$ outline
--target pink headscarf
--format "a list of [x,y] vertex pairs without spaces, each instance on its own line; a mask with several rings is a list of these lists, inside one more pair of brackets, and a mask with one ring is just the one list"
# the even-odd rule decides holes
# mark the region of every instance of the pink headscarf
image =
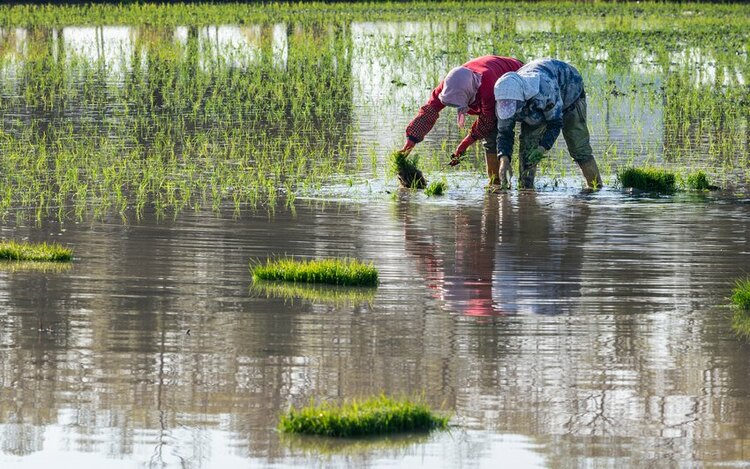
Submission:
[[461,66],[452,69],[445,77],[442,90],[438,97],[442,104],[449,106],[456,107],[458,115],[457,120],[459,127],[463,127],[465,120],[465,115],[468,110],[469,104],[474,101],[481,82],[481,74],[475,72],[465,67]]

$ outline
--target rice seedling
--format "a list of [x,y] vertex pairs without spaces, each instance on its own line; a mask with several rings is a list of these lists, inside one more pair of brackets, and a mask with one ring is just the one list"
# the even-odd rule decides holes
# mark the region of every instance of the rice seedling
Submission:
[[[360,121],[374,120],[392,137],[404,132],[381,111],[387,106],[405,120],[423,104],[426,94],[453,65],[493,50],[525,60],[551,54],[576,65],[585,78],[593,136],[602,146],[600,166],[605,178],[617,167],[667,164],[678,173],[699,163],[711,174],[721,174],[732,183],[748,186],[747,116],[750,110],[745,83],[750,73],[746,42],[750,19],[742,5],[691,4],[689,16],[679,4],[494,3],[495,16],[488,17],[483,2],[448,2],[384,3],[375,10],[363,3],[236,4],[0,5],[0,103],[4,125],[0,127],[0,218],[99,218],[113,213],[137,217],[148,207],[165,217],[186,210],[268,210],[287,205],[333,181],[362,176],[367,147],[374,171],[382,139],[366,135]],[[421,161],[401,155],[403,185],[426,188],[423,171],[441,167],[459,137],[451,120],[441,117],[429,139],[420,144]],[[128,39],[114,48],[101,41],[82,44],[75,36],[59,40],[66,27],[83,24],[98,38],[106,37],[109,26],[127,27]],[[558,181],[574,170],[561,142],[539,166],[539,177]],[[460,170],[484,171],[480,145],[473,146]],[[425,19],[402,29],[404,15]],[[367,62],[380,72],[368,76]],[[384,89],[383,96],[373,96],[372,88]],[[536,18],[549,18],[542,27]]]
[[283,432],[334,437],[353,437],[404,432],[423,432],[435,429],[441,430],[447,429],[449,418],[435,414],[426,404],[408,399],[393,399],[380,394],[380,396],[359,401],[355,400],[343,404],[339,406],[328,403],[317,405],[313,403],[300,409],[292,408],[280,418],[279,430]]
[[737,281],[735,288],[733,290],[731,298],[732,303],[740,309],[750,311],[750,279],[743,280]]
[[72,260],[73,251],[56,243],[21,243],[13,241],[2,241],[0,244],[0,260],[13,261],[29,261],[52,262],[67,262]]
[[674,174],[665,170],[651,167],[641,168],[630,167],[618,171],[617,176],[620,183],[623,188],[633,188],[641,191],[663,193],[673,193],[676,189],[675,183],[676,179]]
[[735,308],[732,320],[732,328],[739,336],[746,339],[750,339],[750,279],[738,280],[735,287],[732,292],[731,301]]
[[424,189],[427,183],[422,173],[418,168],[418,157],[415,155],[410,156],[400,151],[394,151],[389,158],[389,174],[397,176],[401,186],[414,189]]
[[714,190],[718,189],[718,187],[710,183],[708,177],[704,171],[699,170],[688,174],[685,180],[685,185],[689,190],[698,191],[703,191]]
[[355,259],[329,259],[297,260],[288,258],[267,260],[265,264],[250,265],[253,281],[261,280],[312,283],[319,283],[346,286],[376,286],[378,282],[378,271],[371,263],[367,264]]
[[[59,208],[58,215],[64,218],[71,203],[78,218],[88,213],[105,214],[112,209],[124,214],[132,206],[138,215],[146,205],[153,205],[159,213],[206,206],[218,209],[226,199],[234,202],[235,208],[273,207],[282,195],[287,204],[294,200],[296,187],[316,185],[336,173],[343,173],[352,132],[341,125],[351,104],[346,84],[350,77],[344,55],[350,40],[343,35],[319,36],[313,29],[301,30],[289,40],[295,48],[293,69],[284,71],[270,58],[259,61],[248,53],[213,49],[195,28],[183,46],[174,42],[170,31],[140,27],[132,50],[149,66],[146,73],[135,60],[124,84],[112,83],[98,72],[99,64],[77,59],[62,63],[49,53],[47,36],[31,37],[30,50],[40,51],[38,55],[28,57],[30,78],[22,86],[54,80],[49,71],[72,77],[68,91],[41,98],[53,108],[72,109],[84,119],[53,120],[42,128],[34,116],[29,125],[0,132],[0,147],[9,158],[1,163],[8,176],[0,185],[6,212],[20,206],[38,207],[38,217],[47,213],[52,202]],[[271,129],[264,121],[268,133],[248,133],[239,129],[259,126],[266,116],[254,109],[259,102],[273,112],[285,110]],[[13,110],[40,105],[38,89],[10,97],[6,104]],[[304,88],[306,100],[291,99],[293,89]],[[304,77],[307,66],[319,70],[314,79]],[[321,106],[299,109],[300,103],[323,102]],[[227,55],[244,66],[226,63]],[[342,90],[325,85],[335,81]],[[262,86],[266,79],[279,85]],[[121,110],[119,115],[106,112],[110,109]],[[295,157],[303,151],[309,158]]]
[[260,294],[270,298],[279,298],[291,301],[299,299],[315,303],[338,305],[372,303],[375,297],[376,289],[369,287],[337,287],[291,283],[264,281],[260,280],[254,282],[251,287],[251,293]]
[[439,181],[434,181],[428,184],[424,191],[427,196],[442,196],[447,189],[447,183],[444,179]]

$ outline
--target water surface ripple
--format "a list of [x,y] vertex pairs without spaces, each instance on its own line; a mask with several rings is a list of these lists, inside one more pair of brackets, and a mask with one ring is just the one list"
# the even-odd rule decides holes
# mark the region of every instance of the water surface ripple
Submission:
[[[149,213],[136,223],[46,224],[39,228],[1,226],[1,235],[45,239],[50,236],[76,249],[76,261],[70,270],[52,271],[7,268],[0,271],[0,459],[4,467],[49,463],[60,457],[85,467],[188,464],[194,468],[247,463],[266,466],[322,465],[427,466],[448,462],[469,467],[507,462],[544,467],[680,465],[737,464],[748,459],[745,430],[750,412],[747,347],[730,334],[727,298],[736,278],[746,275],[750,261],[748,206],[740,201],[708,197],[637,198],[610,189],[599,194],[515,192],[430,203],[416,195],[402,194],[393,200],[319,205],[303,203],[293,213],[281,210],[272,215],[184,213],[176,220],[158,220]],[[313,399],[338,400],[377,393],[424,395],[428,402],[454,414],[452,433],[351,445],[282,437],[274,430],[279,415],[291,404],[302,405]],[[348,256],[371,260],[381,272],[381,286],[372,294],[339,301],[253,290],[247,263],[284,255],[304,257]]]

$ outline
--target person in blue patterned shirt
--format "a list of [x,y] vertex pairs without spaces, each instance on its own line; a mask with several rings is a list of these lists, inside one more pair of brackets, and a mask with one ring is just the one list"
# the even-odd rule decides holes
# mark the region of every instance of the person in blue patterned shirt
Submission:
[[557,59],[539,59],[526,64],[515,72],[507,72],[497,80],[494,87],[497,123],[497,153],[500,160],[500,182],[507,186],[510,161],[513,150],[515,122],[521,121],[521,130],[519,142],[519,188],[533,188],[537,164],[543,159],[562,131],[570,155],[580,168],[589,188],[598,189],[602,187],[602,181],[590,143],[590,137],[586,122],[586,98],[583,81],[579,72],[571,65]]

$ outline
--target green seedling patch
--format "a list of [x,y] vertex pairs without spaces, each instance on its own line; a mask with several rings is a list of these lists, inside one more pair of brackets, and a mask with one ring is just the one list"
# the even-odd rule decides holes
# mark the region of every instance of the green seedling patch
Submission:
[[674,174],[665,170],[651,167],[641,168],[629,167],[618,172],[618,178],[623,188],[631,188],[646,192],[666,193],[667,194],[675,192],[676,188],[676,178]]
[[21,243],[13,241],[2,241],[0,244],[0,260],[13,261],[57,262],[67,262],[72,260],[73,251],[56,243]]
[[742,280],[738,280],[735,287],[732,292],[731,301],[735,307],[735,311],[732,318],[732,328],[741,338],[750,339],[750,278]]
[[330,259],[308,260],[297,260],[289,258],[269,260],[264,265],[251,265],[251,269],[253,280],[317,283],[346,286],[376,286],[378,282],[378,270],[371,264],[367,264],[355,259]]
[[404,432],[423,432],[435,429],[447,429],[449,417],[437,415],[426,404],[405,399],[397,400],[382,395],[360,401],[350,401],[339,406],[328,403],[317,405],[311,404],[300,409],[292,408],[280,418],[279,429],[283,432],[336,437],[353,437]]
[[440,196],[444,194],[447,189],[447,183],[444,181],[434,181],[429,183],[425,189],[425,194],[428,196]]

